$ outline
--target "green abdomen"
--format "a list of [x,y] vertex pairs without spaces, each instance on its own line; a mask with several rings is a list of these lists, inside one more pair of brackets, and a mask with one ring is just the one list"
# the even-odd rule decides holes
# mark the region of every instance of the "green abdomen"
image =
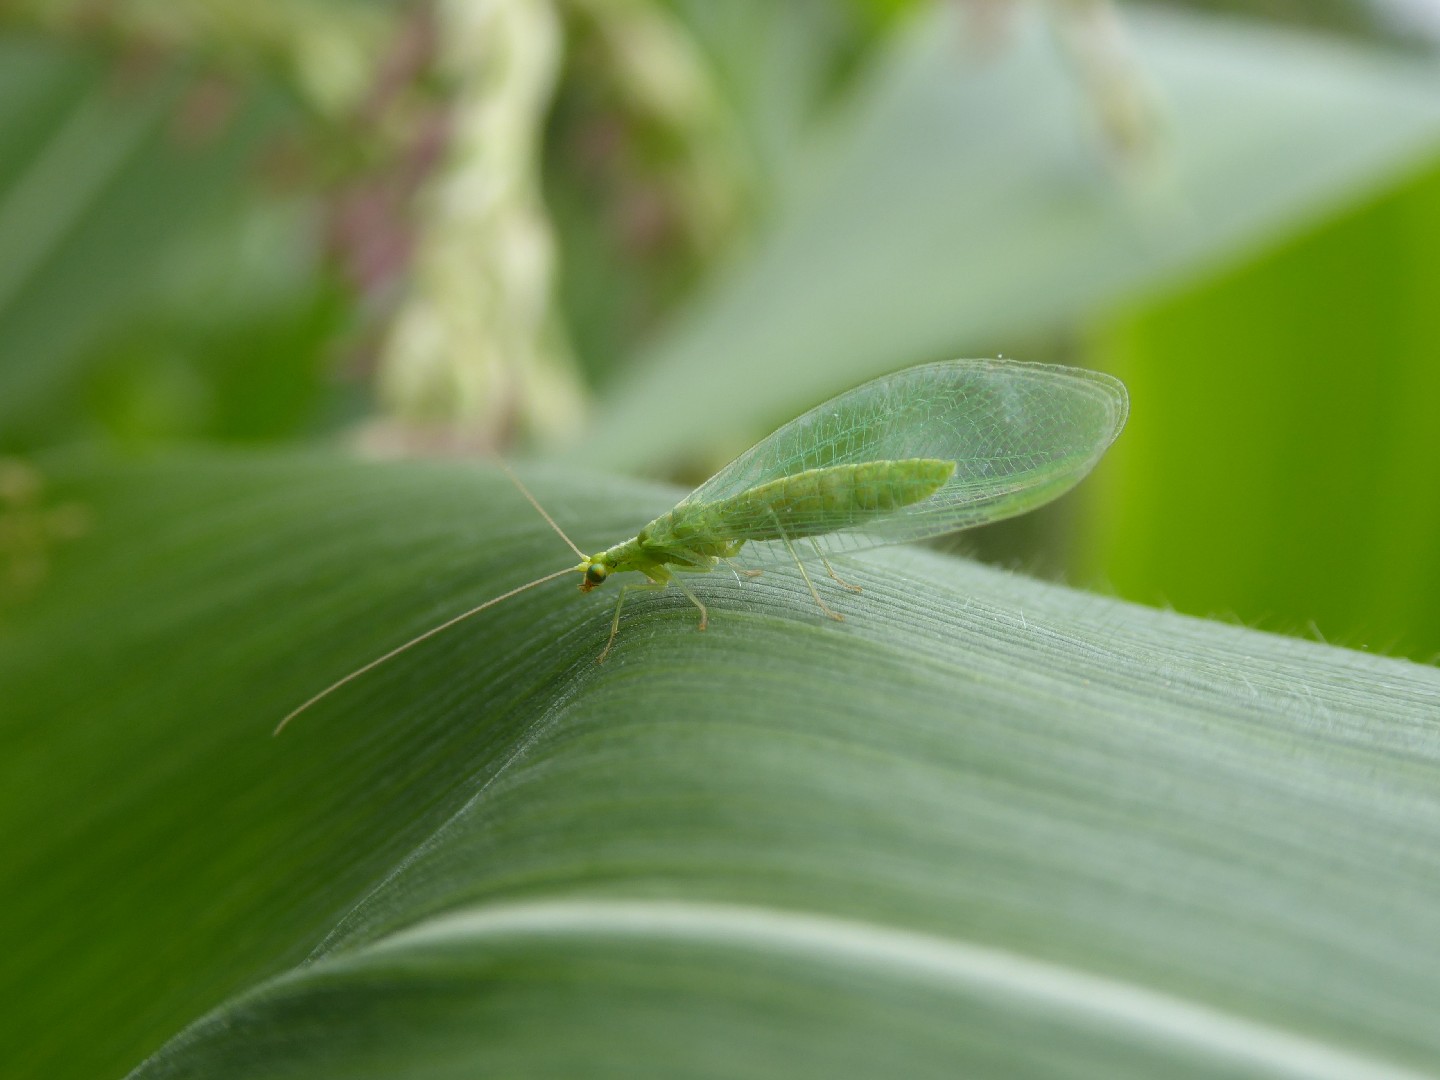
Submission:
[[680,543],[733,539],[763,541],[819,535],[855,525],[922,501],[937,492],[952,477],[956,466],[952,460],[904,459],[876,461],[808,470],[760,485],[718,502],[678,507],[647,530],[658,541],[666,531],[672,541]]

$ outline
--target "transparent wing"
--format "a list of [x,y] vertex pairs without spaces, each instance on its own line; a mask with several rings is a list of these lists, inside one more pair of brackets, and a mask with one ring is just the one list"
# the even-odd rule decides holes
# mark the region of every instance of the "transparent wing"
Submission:
[[[912,368],[865,383],[795,418],[733,461],[683,500],[679,507],[692,508],[725,500],[755,486],[810,469],[871,461],[922,458],[954,460],[957,469],[949,481],[930,497],[880,517],[829,511],[808,530],[826,553],[840,553],[939,535],[1023,513],[1053,499],[1075,485],[1091,469],[1122,428],[1129,408],[1125,386],[1111,376],[1079,369],[997,360],[957,360]],[[725,535],[758,540],[766,526],[735,522]],[[810,547],[807,541],[796,546],[802,554]]]

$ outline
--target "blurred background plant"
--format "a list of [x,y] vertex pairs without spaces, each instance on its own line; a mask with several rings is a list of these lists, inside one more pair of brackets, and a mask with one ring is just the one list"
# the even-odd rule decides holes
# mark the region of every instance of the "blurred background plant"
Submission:
[[82,441],[120,448],[342,439],[381,453],[497,450],[587,457],[612,469],[693,479],[797,409],[865,376],[933,358],[989,353],[1106,367],[1130,381],[1138,403],[1131,431],[1102,473],[1103,514],[1072,505],[965,542],[982,554],[1152,603],[1428,660],[1440,649],[1440,501],[1434,497],[1438,200],[1434,8],[1397,2],[1192,4],[1277,22],[1185,21],[1089,0],[928,4],[904,0],[719,5],[673,0],[227,4],[19,0],[5,8],[0,128],[0,451],[16,456]]

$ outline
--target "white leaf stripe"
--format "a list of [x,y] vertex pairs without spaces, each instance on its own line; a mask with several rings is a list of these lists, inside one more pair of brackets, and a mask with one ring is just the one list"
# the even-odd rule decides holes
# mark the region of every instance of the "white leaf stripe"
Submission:
[[476,909],[441,916],[396,933],[335,962],[342,966],[392,952],[440,948],[453,950],[459,940],[536,936],[677,940],[807,956],[827,962],[883,968],[892,976],[933,983],[945,988],[1006,996],[1160,1047],[1182,1048],[1225,1064],[1275,1076],[1341,1080],[1435,1080],[1432,1076],[1116,979],[1077,971],[1002,949],[830,916],[749,906],[677,901],[559,900]]

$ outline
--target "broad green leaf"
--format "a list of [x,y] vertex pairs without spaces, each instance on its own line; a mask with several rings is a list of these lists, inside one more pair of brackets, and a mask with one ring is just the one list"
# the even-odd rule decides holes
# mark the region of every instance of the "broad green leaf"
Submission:
[[[0,613],[0,847],[6,854],[0,1042],[15,1075],[116,1076],[157,1050],[138,1076],[742,1075],[1396,1076],[1440,1069],[1437,881],[1440,877],[1440,673],[1425,667],[1147,610],[908,548],[853,558],[842,569],[867,591],[833,598],[846,622],[821,619],[797,577],[780,569],[742,586],[725,574],[697,581],[713,617],[703,635],[681,595],[634,596],[612,658],[598,666],[612,599],[555,583],[518,597],[360,679],[270,740],[272,723],[308,693],[422,628],[574,558],[499,475],[466,465],[373,466],[289,455],[125,463],[53,459],[3,520],[66,509],[91,523],[87,535],[47,546],[47,575]],[[678,496],[605,475],[529,471],[537,495],[584,548],[619,540]]]
[[1256,25],[1127,8],[1136,57],[1162,113],[1162,169],[1154,187],[1140,193],[1119,183],[1093,136],[1093,108],[1044,24],[1020,17],[1009,34],[987,42],[968,32],[961,5],[941,5],[915,24],[815,142],[765,236],[615,383],[582,451],[616,469],[725,455],[805,406],[868,376],[926,360],[1006,351],[1100,308],[1166,287],[1254,249],[1351,197],[1427,160],[1440,144],[1440,72],[1434,65]]

